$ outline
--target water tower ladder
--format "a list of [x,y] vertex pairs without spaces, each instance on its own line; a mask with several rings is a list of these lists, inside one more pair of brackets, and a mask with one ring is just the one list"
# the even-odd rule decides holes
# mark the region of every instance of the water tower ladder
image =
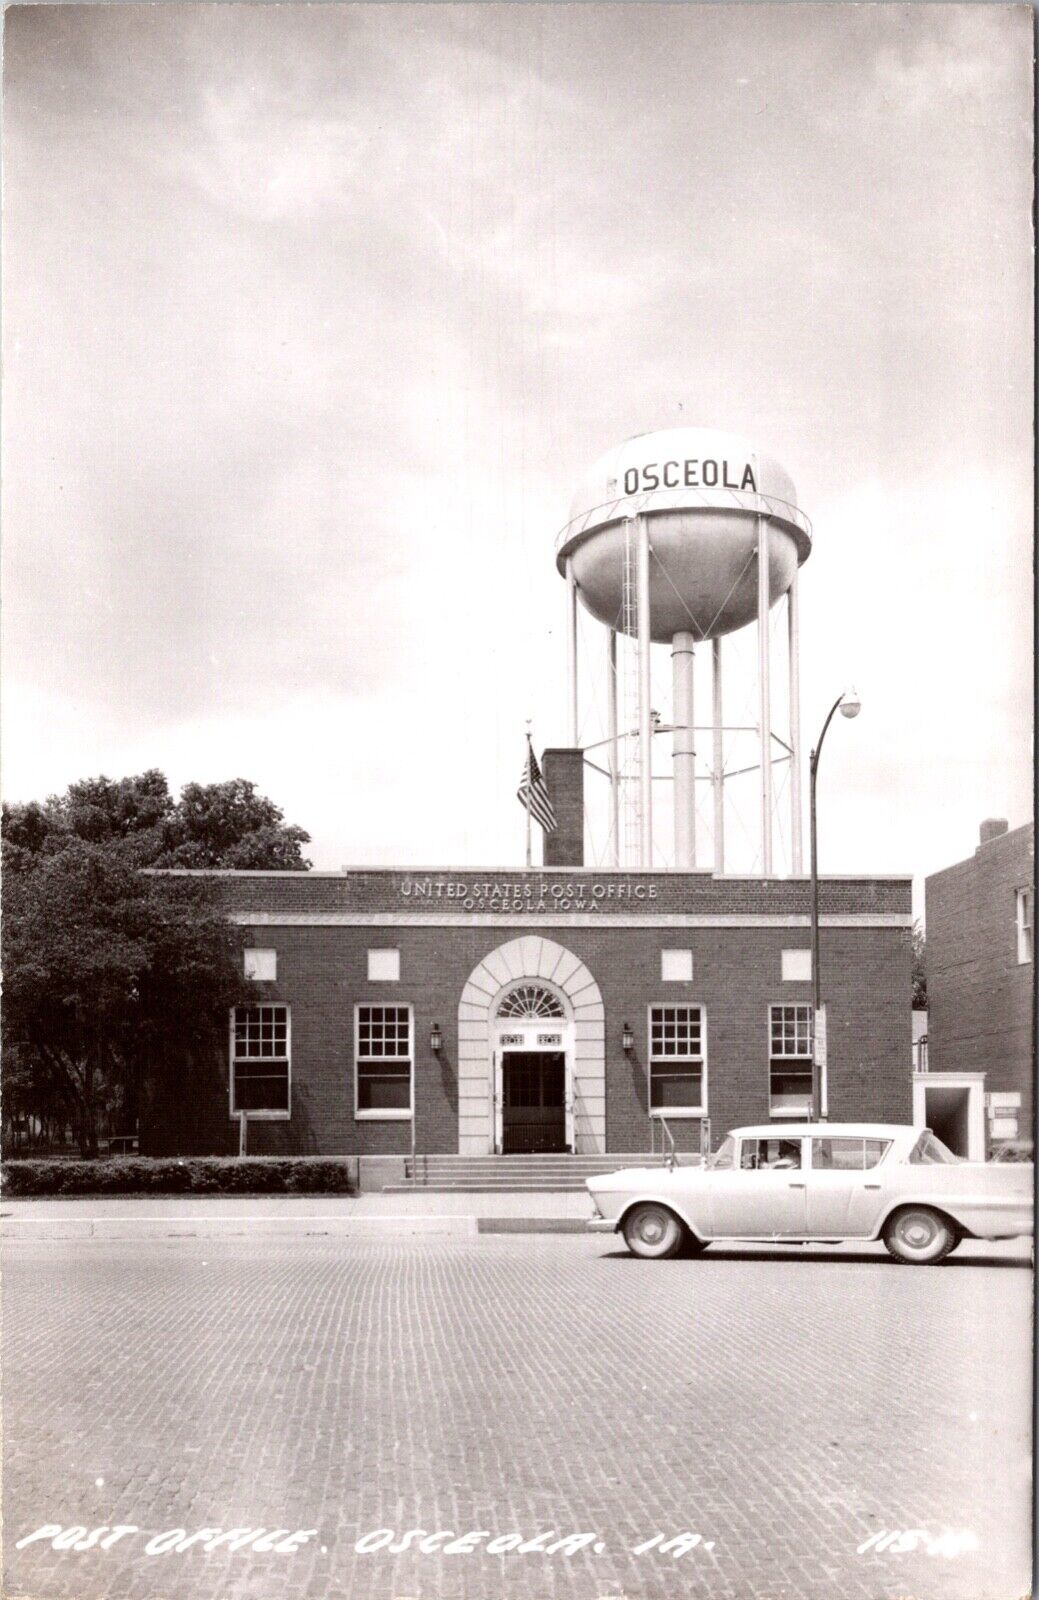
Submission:
[[622,595],[622,677],[623,735],[620,768],[623,853],[622,864],[630,868],[638,863],[641,837],[641,813],[639,771],[639,709],[637,545],[638,537],[636,519],[628,518],[625,523],[625,538]]

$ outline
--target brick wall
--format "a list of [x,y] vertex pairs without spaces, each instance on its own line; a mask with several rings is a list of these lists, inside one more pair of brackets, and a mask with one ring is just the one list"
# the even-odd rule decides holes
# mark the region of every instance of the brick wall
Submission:
[[1034,963],[1018,963],[1015,890],[1032,883],[1034,875],[1034,838],[1031,824],[986,840],[970,858],[927,878],[925,888],[927,946],[929,1067],[933,1071],[985,1071],[987,1091],[1019,1091],[1022,1095],[1021,1136],[1027,1135],[1032,1117]]
[[[671,1001],[702,1004],[706,1011],[710,1115],[715,1141],[727,1127],[768,1118],[768,1008],[771,1003],[809,1002],[810,984],[781,980],[781,950],[809,946],[808,928],[670,928],[609,926],[540,928],[520,916],[483,927],[266,926],[242,929],[242,944],[276,948],[278,955],[277,982],[256,985],[257,997],[286,1001],[292,1008],[292,1121],[250,1124],[250,1149],[255,1153],[289,1150],[327,1154],[398,1154],[410,1150],[410,1124],[354,1119],[354,1006],[359,1003],[410,1003],[414,1009],[416,1148],[431,1154],[457,1151],[457,1012],[461,991],[473,968],[487,953],[517,936],[542,930],[585,962],[601,989],[606,1018],[607,1149],[621,1151],[649,1149],[646,1071],[648,1005]],[[830,1119],[910,1120],[910,942],[908,929],[899,927],[822,928],[821,980],[829,1011]],[[170,1150],[189,1135],[180,1125],[186,1111],[173,1100],[152,1121],[145,1138],[150,1148]],[[374,984],[367,981],[367,949],[388,944],[401,952],[401,981]],[[227,1060],[220,1062],[222,1097],[208,1133],[210,1149],[237,1148],[237,1130],[226,1115]],[[693,949],[692,982],[661,982],[660,952],[673,947]],[[428,1047],[431,1023],[439,1023],[444,1039],[439,1057]],[[630,1059],[622,1051],[623,1022],[632,1025],[636,1046]],[[192,1099],[193,1148],[208,1137],[198,1130],[198,1099]],[[698,1124],[674,1124],[686,1143],[698,1141]],[[860,885],[868,903],[876,886]]]
[[558,827],[544,836],[543,859],[546,866],[582,867],[584,859],[584,755],[580,749],[560,747],[546,749],[543,758],[543,772]]

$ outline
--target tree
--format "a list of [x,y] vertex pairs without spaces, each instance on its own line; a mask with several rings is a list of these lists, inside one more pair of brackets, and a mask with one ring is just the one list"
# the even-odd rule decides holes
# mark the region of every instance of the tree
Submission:
[[241,972],[240,938],[222,914],[213,885],[204,878],[152,875],[142,867],[307,869],[300,848],[310,837],[301,828],[284,825],[282,811],[246,780],[186,787],[175,802],[162,773],[155,770],[119,781],[101,777],[73,784],[64,795],[3,809],[4,908],[2,944],[4,975],[3,1073],[8,1109],[73,1126],[82,1154],[96,1154],[99,1115],[119,1108],[133,1121],[151,1094],[181,1082],[187,1064],[224,1040],[229,1006],[249,998]]
[[928,1005],[927,990],[926,939],[925,932],[919,921],[915,921],[912,930],[912,1010],[926,1010]]
[[267,798],[257,794],[253,783],[238,778],[223,783],[207,785],[187,784],[182,791],[181,798],[165,830],[165,845],[155,865],[199,868],[212,867],[247,869],[306,870],[312,864],[302,856],[301,847],[310,837],[302,828],[284,823],[282,810]]
[[143,1089],[183,1056],[223,1037],[228,1008],[245,997],[238,937],[215,902],[211,888],[204,880],[155,878],[141,873],[110,840],[100,845],[73,838],[63,850],[38,856],[34,865],[7,875],[3,926],[4,988],[3,1066],[20,1101],[46,1105],[72,1124],[82,1155],[96,1155],[99,1114],[120,1104],[136,1112]]
[[249,781],[239,778],[209,785],[187,784],[177,802],[171,796],[165,776],[155,768],[118,781],[102,776],[73,783],[64,795],[3,808],[4,864],[11,871],[28,857],[62,848],[71,837],[94,843],[121,843],[136,865],[159,867],[307,870],[311,864],[301,853],[310,836],[299,826],[285,824],[282,810]]

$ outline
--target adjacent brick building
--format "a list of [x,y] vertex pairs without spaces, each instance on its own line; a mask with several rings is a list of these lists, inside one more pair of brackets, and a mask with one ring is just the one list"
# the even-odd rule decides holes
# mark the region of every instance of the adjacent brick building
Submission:
[[[1032,1135],[1034,1058],[1034,825],[1009,830],[1004,819],[991,819],[982,824],[979,844],[971,857],[926,878],[928,989],[928,1074],[917,1076],[916,1091],[955,1123],[972,1119],[989,1144]],[[936,1116],[928,1109],[927,1120],[935,1127]]]
[[[607,871],[556,865],[532,869],[358,869],[332,873],[228,872],[214,875],[230,919],[241,929],[245,967],[256,986],[256,1004],[239,1009],[230,1027],[227,1059],[217,1093],[155,1108],[141,1137],[148,1149],[237,1149],[237,1110],[250,1108],[249,1150],[372,1155],[507,1153],[513,1151],[636,1152],[662,1148],[661,1115],[681,1148],[698,1149],[734,1125],[806,1114],[811,1078],[810,888],[808,880],[720,877],[708,872]],[[821,985],[828,1012],[828,1113],[831,1119],[910,1120],[911,899],[909,878],[825,878],[821,885]],[[544,763],[558,811],[566,819],[566,772],[577,782],[580,765],[553,751]],[[575,855],[581,847],[576,824],[559,830]]]

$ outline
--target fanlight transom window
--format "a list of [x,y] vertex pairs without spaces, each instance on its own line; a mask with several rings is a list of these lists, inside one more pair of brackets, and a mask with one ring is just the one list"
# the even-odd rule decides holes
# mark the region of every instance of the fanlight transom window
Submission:
[[504,998],[498,1008],[498,1017],[524,1020],[561,1019],[565,1015],[562,1003],[556,995],[542,985],[524,984],[510,991]]

